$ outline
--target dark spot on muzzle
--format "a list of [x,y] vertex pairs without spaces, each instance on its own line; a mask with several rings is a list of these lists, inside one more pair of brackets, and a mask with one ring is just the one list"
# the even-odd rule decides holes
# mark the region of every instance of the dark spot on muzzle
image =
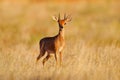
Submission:
[[63,29],[62,25],[60,28]]

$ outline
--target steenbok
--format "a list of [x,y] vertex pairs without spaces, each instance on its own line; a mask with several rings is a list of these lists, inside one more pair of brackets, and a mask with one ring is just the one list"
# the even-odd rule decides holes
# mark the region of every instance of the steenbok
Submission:
[[38,57],[37,56],[37,61],[43,56],[44,56],[47,51],[47,55],[43,60],[43,65],[44,65],[46,61],[50,58],[50,54],[54,54],[54,56],[57,64],[58,62],[57,54],[58,55],[59,53],[60,57],[60,64],[62,64],[62,52],[65,45],[64,30],[64,26],[66,23],[67,22],[71,21],[71,19],[70,15],[68,16],[67,17],[65,13],[64,15],[64,19],[60,19],[60,13],[58,17],[53,16],[53,20],[57,21],[57,22],[59,26],[59,30],[58,34],[53,37],[46,37],[40,40],[39,44],[40,48],[40,53]]

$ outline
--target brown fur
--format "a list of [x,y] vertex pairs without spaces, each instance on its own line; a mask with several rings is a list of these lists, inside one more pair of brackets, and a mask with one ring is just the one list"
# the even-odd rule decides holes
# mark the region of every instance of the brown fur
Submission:
[[65,43],[64,34],[64,26],[66,23],[66,22],[68,19],[65,15],[63,20],[60,19],[60,14],[58,20],[55,16],[55,20],[58,22],[59,28],[59,32],[56,36],[52,37],[46,37],[40,40],[39,44],[40,46],[40,53],[38,57],[37,56],[37,61],[43,56],[44,56],[47,51],[47,55],[43,60],[43,65],[44,65],[46,61],[50,58],[50,54],[53,53],[55,57],[56,63],[57,61],[57,54],[60,53],[60,65],[62,62],[62,51],[64,47]]

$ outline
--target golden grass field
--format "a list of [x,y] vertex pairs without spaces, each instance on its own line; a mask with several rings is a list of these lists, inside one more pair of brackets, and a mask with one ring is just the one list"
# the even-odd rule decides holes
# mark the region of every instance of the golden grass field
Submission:
[[[53,0],[53,2],[49,1],[42,2],[38,1],[30,0],[32,1],[26,0],[27,1],[21,0],[19,3],[19,0],[15,0],[11,1],[7,0],[2,0],[0,3],[0,80],[120,80],[120,0],[97,0],[99,1],[91,0],[85,1],[83,0],[75,2],[75,1],[68,2],[69,0],[58,2],[60,1]],[[51,16],[55,15],[57,16],[59,12],[63,15],[65,13],[71,14],[72,18],[72,21],[68,23],[65,27],[65,32],[66,44],[63,55],[63,62],[62,66],[56,66],[56,63],[54,57],[51,57],[46,63],[44,67],[42,65],[42,58],[36,65],[36,59],[39,53],[39,40],[44,37],[49,36],[55,36],[58,32],[58,26],[56,22],[52,20]]]

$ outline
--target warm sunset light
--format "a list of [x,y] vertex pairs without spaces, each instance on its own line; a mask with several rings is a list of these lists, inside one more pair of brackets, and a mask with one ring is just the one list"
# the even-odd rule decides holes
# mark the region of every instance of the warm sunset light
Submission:
[[120,80],[120,0],[0,0],[0,80]]

